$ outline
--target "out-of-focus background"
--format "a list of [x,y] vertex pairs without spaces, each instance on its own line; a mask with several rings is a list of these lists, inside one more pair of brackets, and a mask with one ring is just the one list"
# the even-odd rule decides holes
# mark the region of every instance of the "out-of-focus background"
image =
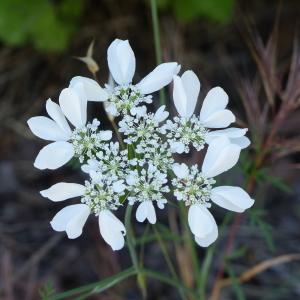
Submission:
[[[68,240],[65,235],[54,232],[50,227],[49,221],[63,205],[51,203],[39,195],[39,191],[59,181],[79,182],[84,177],[71,165],[52,172],[36,170],[33,166],[34,158],[44,143],[31,134],[26,124],[27,118],[45,113],[45,99],[57,100],[60,90],[67,85],[72,77],[78,75],[92,77],[85,65],[73,57],[84,56],[89,45],[94,40],[94,58],[101,67],[97,75],[102,84],[108,81],[108,70],[106,60],[106,48],[114,38],[129,39],[137,59],[136,81],[153,69],[156,64],[151,17],[150,1],[136,0],[101,0],[97,1],[61,0],[0,0],[0,292],[0,299],[40,299],[40,293],[45,293],[49,290],[62,291],[113,275],[130,264],[127,250],[113,253],[99,235],[96,218],[90,218],[81,237],[75,240]],[[221,85],[230,96],[230,107],[239,118],[238,126],[250,127],[253,146],[242,158],[240,168],[247,169],[274,125],[276,114],[284,103],[293,97],[299,102],[300,76],[297,42],[299,30],[300,4],[298,0],[277,1],[193,0],[158,0],[163,61],[179,61],[183,70],[192,69],[197,73],[201,81],[201,100],[211,86]],[[233,248],[226,259],[230,262],[223,275],[237,276],[257,263],[276,256],[300,252],[300,225],[299,144],[300,113],[297,105],[290,105],[285,122],[278,123],[273,150],[279,151],[265,155],[250,192],[256,197],[256,204],[239,222]],[[276,265],[258,274],[242,285],[232,284],[222,289],[220,299],[300,299],[300,263],[292,259],[289,263]],[[129,279],[125,283],[88,299],[142,299],[134,279]],[[231,226],[224,226],[224,235],[220,240],[212,263],[208,280],[208,292],[215,282]],[[174,289],[158,282],[148,280],[148,299],[179,299]],[[163,259],[156,243],[150,243],[145,252],[145,263],[155,269],[164,271]],[[98,105],[93,105],[90,112],[101,120],[105,128],[110,126],[103,109]],[[243,178],[233,172],[229,181],[244,184]],[[219,224],[224,219],[225,211],[215,210]],[[292,81],[289,67],[293,57],[296,61]],[[289,92],[282,96],[282,92],[291,80]],[[135,225],[138,232],[142,232],[145,225]],[[204,255],[206,250],[199,249],[200,260]],[[265,83],[274,78],[269,87]]]

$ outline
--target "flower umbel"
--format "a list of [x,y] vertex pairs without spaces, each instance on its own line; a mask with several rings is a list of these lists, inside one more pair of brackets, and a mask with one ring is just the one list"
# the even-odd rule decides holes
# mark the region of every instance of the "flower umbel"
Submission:
[[[246,135],[247,129],[233,128],[225,128],[235,121],[235,115],[227,108],[228,96],[221,87],[212,88],[206,95],[199,116],[194,112],[200,91],[200,81],[194,72],[189,70],[179,76],[180,65],[175,62],[168,62],[160,64],[137,84],[133,83],[136,64],[135,55],[128,41],[116,39],[112,42],[107,51],[107,60],[113,82],[103,88],[94,80],[79,76],[74,77],[67,88],[63,89],[59,97],[59,105],[48,99],[45,107],[50,118],[41,116],[29,118],[28,123],[31,130],[36,136],[51,142],[40,151],[33,165],[39,169],[56,169],[68,163],[73,157],[77,158],[86,177],[85,184],[60,182],[41,192],[41,195],[56,203],[80,196],[80,203],[66,206],[57,213],[50,223],[54,230],[66,232],[68,237],[72,239],[80,236],[89,214],[94,214],[98,219],[100,233],[105,241],[114,251],[124,247],[126,230],[122,222],[113,214],[127,205],[136,205],[136,221],[141,222],[147,221],[152,224],[157,222],[155,205],[162,210],[169,201],[183,201],[188,210],[188,224],[197,244],[206,247],[216,240],[218,233],[218,227],[209,209],[214,204],[239,213],[252,206],[254,201],[242,188],[231,186],[214,186],[216,176],[230,169],[237,163],[241,150],[249,146],[250,142]],[[104,102],[111,121],[118,117],[116,128],[119,142],[115,142],[112,131],[99,129],[100,121],[96,119],[87,123],[87,106],[89,101]],[[170,118],[165,106],[161,106],[154,112],[147,111],[146,105],[155,102],[151,94],[170,84],[173,79],[173,99],[178,115]],[[207,146],[207,150],[202,166],[175,163],[176,154],[188,153],[193,149],[200,151]]]

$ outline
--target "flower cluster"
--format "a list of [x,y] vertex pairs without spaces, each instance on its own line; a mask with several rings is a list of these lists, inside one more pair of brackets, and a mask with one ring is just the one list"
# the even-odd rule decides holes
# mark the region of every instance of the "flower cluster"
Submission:
[[[107,59],[110,72],[114,80],[113,84],[102,87],[94,80],[78,76],[71,80],[69,86],[60,93],[58,105],[49,99],[46,103],[46,109],[49,117],[37,116],[28,120],[29,127],[35,135],[52,143],[43,147],[37,155],[34,166],[39,169],[56,169],[66,164],[72,159],[78,160],[87,178],[84,184],[60,182],[41,192],[42,196],[57,202],[77,197],[81,197],[81,203],[66,206],[56,214],[50,223],[55,231],[66,231],[69,238],[76,238],[81,235],[84,224],[91,213],[97,216],[102,237],[115,251],[124,247],[126,230],[122,222],[112,213],[122,207],[128,205],[137,205],[136,218],[138,222],[148,221],[153,225],[157,220],[155,205],[163,210],[168,201],[183,201],[188,208],[188,223],[198,245],[205,247],[214,242],[218,235],[217,225],[209,210],[213,203],[232,211],[241,212],[252,206],[254,202],[244,190],[238,187],[228,186],[214,187],[215,181],[214,177],[230,169],[237,163],[241,150],[249,145],[250,141],[245,136],[247,129],[233,128],[225,128],[235,121],[235,115],[227,109],[228,97],[223,88],[217,87],[210,90],[205,98],[199,115],[194,113],[200,90],[200,83],[195,73],[188,70],[179,76],[180,66],[175,62],[163,63],[159,65],[138,83],[132,83],[136,65],[135,57],[128,41],[117,39],[111,43],[107,51]],[[118,134],[122,136],[122,147],[115,141],[111,131],[101,129],[99,120],[95,119],[90,123],[87,122],[87,106],[89,101],[104,102],[105,108],[111,119],[118,117]],[[165,106],[159,107],[155,113],[148,112],[146,105],[153,102],[152,93],[173,82],[173,99],[178,115],[170,119]],[[175,163],[174,154],[189,153],[191,149],[201,150],[207,145],[207,151],[202,166]],[[170,197],[173,192],[174,198]]]

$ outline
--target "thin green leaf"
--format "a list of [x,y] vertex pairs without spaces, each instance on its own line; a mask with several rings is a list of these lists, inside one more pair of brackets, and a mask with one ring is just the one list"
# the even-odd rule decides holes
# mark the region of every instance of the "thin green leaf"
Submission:
[[228,272],[232,282],[232,287],[235,294],[237,300],[246,300],[246,298],[243,290],[241,286],[237,280],[237,279],[234,272],[232,268],[227,267]]
[[136,275],[136,270],[132,267],[131,267],[117,274],[103,280],[102,281],[89,284],[61,293],[55,295],[50,298],[52,300],[56,300],[65,299],[69,297],[73,297],[77,295],[85,293],[94,294],[99,293],[109,288],[110,288],[126,279],[134,275]]

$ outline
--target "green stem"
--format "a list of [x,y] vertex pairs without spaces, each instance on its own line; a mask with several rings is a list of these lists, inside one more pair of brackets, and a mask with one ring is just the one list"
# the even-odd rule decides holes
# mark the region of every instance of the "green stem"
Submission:
[[[151,9],[152,23],[154,39],[155,51],[156,56],[156,60],[157,64],[161,64],[162,60],[162,56],[160,38],[160,33],[159,24],[158,13],[157,4],[156,0],[151,0]],[[165,91],[166,90],[162,89],[160,91],[160,103],[161,105],[165,105],[166,103],[166,98]]]
[[189,228],[186,212],[186,208],[184,204],[185,203],[179,202],[180,214],[180,219],[185,231],[185,238],[188,244],[191,251],[191,257],[194,268],[195,279],[196,278],[200,277],[198,275],[200,271],[200,266],[197,253],[196,246]]
[[133,231],[131,225],[131,221],[132,205],[127,205],[125,216],[125,224],[126,230],[127,244],[132,262],[137,274],[137,281],[143,297],[143,299],[146,298],[146,284],[145,277],[141,271],[141,269],[138,261],[138,257],[135,248],[135,239]]
[[[158,228],[157,230],[156,225],[154,225],[153,228],[154,231],[157,239],[158,241],[163,254],[168,267],[171,274],[174,280],[178,281],[179,280],[177,274],[170,257],[167,250],[166,246],[160,234]],[[186,300],[185,295],[181,287],[179,285],[178,290],[180,295],[183,300]]]
[[[200,298],[198,299],[202,300],[206,300],[206,284],[214,253],[217,247],[218,242],[217,240],[214,244],[207,249],[202,267],[198,279],[198,284],[197,286]],[[232,218],[232,214],[230,213],[228,214],[227,214],[219,229],[219,236],[222,236],[224,232],[226,226],[230,221]]]

